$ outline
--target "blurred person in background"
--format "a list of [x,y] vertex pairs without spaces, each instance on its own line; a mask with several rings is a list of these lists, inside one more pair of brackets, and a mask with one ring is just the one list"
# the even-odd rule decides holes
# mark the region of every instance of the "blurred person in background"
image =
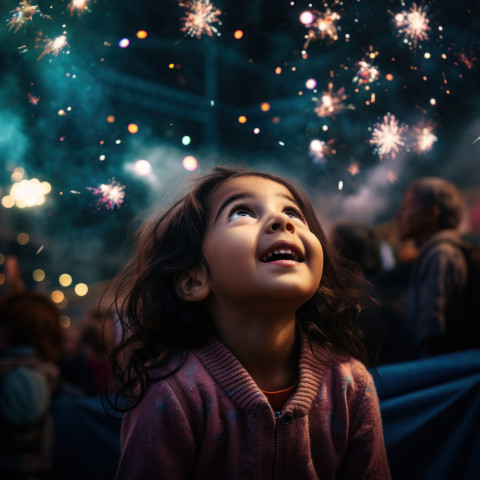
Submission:
[[59,379],[58,361],[60,357],[61,337],[60,312],[54,303],[45,295],[25,290],[16,258],[8,257],[6,263],[6,277],[9,286],[6,293],[0,300],[0,479],[48,479],[52,466],[52,418],[49,410],[52,398],[57,390]]
[[89,396],[102,394],[111,376],[111,365],[108,358],[109,352],[115,341],[115,325],[113,317],[101,308],[93,307],[87,310],[78,324],[69,328],[74,329],[65,336],[61,365],[62,379],[67,382],[80,388],[83,394]]
[[413,240],[418,250],[418,255],[413,264],[405,300],[408,325],[414,337],[417,353],[421,357],[445,353],[451,351],[480,346],[480,338],[475,338],[475,332],[469,325],[479,324],[478,319],[469,318],[472,314],[467,311],[468,300],[467,290],[469,271],[464,251],[465,244],[458,229],[466,208],[461,193],[453,183],[437,177],[425,177],[413,181],[407,187],[401,207],[396,216],[398,235],[401,240]]

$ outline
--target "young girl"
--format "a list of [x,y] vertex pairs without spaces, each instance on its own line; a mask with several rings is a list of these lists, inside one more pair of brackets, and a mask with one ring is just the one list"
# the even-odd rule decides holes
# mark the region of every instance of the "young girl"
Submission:
[[309,198],[288,181],[277,176],[242,169],[218,167],[198,181],[194,188],[138,234],[136,256],[121,274],[117,301],[124,337],[112,354],[113,369],[120,386],[120,396],[128,402],[122,426],[122,452],[116,479],[334,479],[390,479],[379,408],[373,380],[364,365],[370,361],[356,317],[369,301],[362,275],[341,266],[322,229]]

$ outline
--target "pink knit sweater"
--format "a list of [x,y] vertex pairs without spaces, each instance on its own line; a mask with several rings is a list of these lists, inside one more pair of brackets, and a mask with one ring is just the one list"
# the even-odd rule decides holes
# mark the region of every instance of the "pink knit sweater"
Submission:
[[122,452],[116,480],[183,479],[289,479],[391,479],[386,455],[378,400],[371,376],[362,364],[350,357],[345,358],[312,342],[312,349],[307,338],[302,337],[298,385],[280,412],[273,412],[266,398],[232,352],[218,340],[213,340],[202,348],[188,354],[186,361],[177,373],[152,385],[139,405],[124,416],[121,434]]

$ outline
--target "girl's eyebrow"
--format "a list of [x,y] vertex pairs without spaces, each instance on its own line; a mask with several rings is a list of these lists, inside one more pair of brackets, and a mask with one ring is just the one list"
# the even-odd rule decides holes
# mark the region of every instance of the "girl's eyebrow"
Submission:
[[[230,196],[222,203],[215,217],[214,223],[216,223],[222,212],[229,204],[240,199],[250,198],[254,198],[254,194],[242,193],[238,193]],[[296,204],[297,204],[295,200],[292,196],[278,192],[277,196],[284,198]]]

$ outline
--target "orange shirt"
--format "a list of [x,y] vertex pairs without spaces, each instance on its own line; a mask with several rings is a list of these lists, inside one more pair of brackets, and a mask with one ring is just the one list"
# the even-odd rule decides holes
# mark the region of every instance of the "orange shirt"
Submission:
[[278,391],[271,392],[262,390],[262,392],[267,398],[274,411],[280,411],[282,407],[285,403],[296,386],[298,381],[291,386],[286,389]]

